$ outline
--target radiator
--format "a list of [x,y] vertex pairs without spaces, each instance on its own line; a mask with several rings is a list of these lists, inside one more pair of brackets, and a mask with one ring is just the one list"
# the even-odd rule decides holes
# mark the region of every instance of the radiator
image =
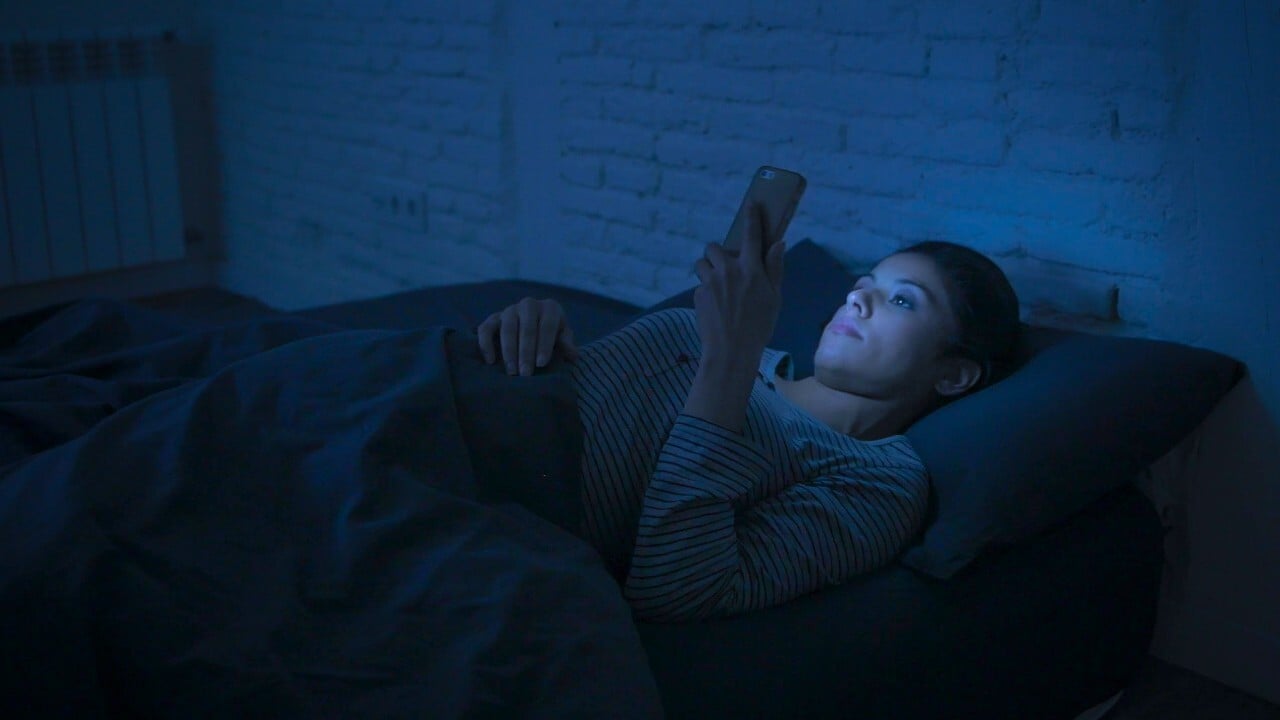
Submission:
[[170,87],[163,60],[166,38],[125,36],[39,41],[24,39],[0,42],[0,286],[16,285],[181,259],[185,248]]

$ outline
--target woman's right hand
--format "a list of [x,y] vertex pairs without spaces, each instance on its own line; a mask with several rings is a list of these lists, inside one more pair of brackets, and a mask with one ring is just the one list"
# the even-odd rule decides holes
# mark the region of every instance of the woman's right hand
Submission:
[[579,354],[572,331],[567,324],[562,306],[554,300],[526,297],[519,302],[489,316],[477,328],[479,346],[486,363],[493,364],[501,357],[506,366],[507,374],[529,376],[537,368],[546,367],[555,352],[559,352],[566,360],[575,361]]

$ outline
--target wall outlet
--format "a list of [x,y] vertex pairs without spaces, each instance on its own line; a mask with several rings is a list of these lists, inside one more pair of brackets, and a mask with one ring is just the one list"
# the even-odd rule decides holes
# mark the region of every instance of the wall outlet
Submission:
[[426,233],[429,229],[428,199],[426,191],[389,185],[383,185],[373,189],[370,195],[377,218],[381,222],[389,224],[399,229],[413,232]]

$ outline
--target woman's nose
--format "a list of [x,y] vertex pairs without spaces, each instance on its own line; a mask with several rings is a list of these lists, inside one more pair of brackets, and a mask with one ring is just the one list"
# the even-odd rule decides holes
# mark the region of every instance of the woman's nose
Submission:
[[864,317],[868,316],[871,310],[869,301],[868,294],[861,289],[853,289],[847,296],[847,302],[853,312],[859,316]]

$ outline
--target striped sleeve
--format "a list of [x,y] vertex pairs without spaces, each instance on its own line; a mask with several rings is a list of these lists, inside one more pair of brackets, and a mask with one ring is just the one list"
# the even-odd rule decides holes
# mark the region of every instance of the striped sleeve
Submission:
[[807,478],[763,499],[751,498],[772,471],[770,461],[753,442],[734,432],[696,417],[680,414],[665,445],[643,501],[635,549],[624,592],[641,619],[673,623],[719,616],[775,605],[883,565],[897,553],[923,521],[924,503],[903,481],[904,471],[916,474],[924,484],[922,467],[859,468],[852,475]]

